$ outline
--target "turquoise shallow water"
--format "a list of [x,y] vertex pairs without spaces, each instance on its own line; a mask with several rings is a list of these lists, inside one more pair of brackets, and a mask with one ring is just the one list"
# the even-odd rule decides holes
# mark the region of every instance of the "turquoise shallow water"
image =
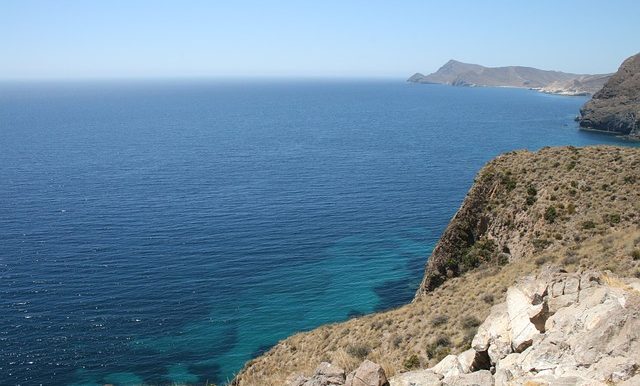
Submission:
[[247,361],[289,334],[408,302],[416,289],[427,256],[461,201],[479,167],[503,151],[552,145],[622,143],[613,137],[578,131],[573,119],[585,98],[556,97],[518,89],[462,88],[383,81],[305,82],[169,82],[0,84],[0,358],[0,384],[118,384],[225,381]]

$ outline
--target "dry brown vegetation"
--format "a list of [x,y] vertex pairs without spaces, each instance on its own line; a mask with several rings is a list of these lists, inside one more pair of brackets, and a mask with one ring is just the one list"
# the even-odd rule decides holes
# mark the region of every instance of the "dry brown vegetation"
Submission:
[[[476,185],[487,184],[488,197],[473,209],[478,221],[483,221],[482,234],[474,234],[475,242],[456,250],[441,284],[431,291],[418,296],[414,302],[393,310],[322,327],[287,338],[260,357],[248,362],[235,381],[237,385],[283,385],[290,375],[296,373],[311,373],[320,361],[332,362],[351,372],[365,357],[381,364],[389,375],[410,369],[432,366],[447,353],[457,353],[469,348],[470,341],[480,321],[486,317],[492,304],[502,302],[507,288],[522,276],[536,272],[545,265],[557,264],[569,271],[589,269],[606,270],[621,276],[640,276],[640,149],[600,146],[584,148],[547,148],[535,153],[524,151],[513,152],[498,157],[481,170],[476,180]],[[451,225],[442,238],[447,238]]]

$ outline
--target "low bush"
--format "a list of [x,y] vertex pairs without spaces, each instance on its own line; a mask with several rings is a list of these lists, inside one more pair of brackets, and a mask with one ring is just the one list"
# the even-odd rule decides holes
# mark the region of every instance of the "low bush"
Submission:
[[419,367],[420,365],[420,361],[417,355],[413,354],[407,358],[403,361],[403,365],[406,370],[411,370]]
[[431,324],[433,327],[437,327],[443,325],[447,323],[449,319],[447,316],[443,315],[437,315],[431,319]]
[[554,223],[557,217],[557,212],[555,207],[553,206],[549,206],[546,210],[544,216],[545,220],[549,223]]
[[350,355],[358,359],[363,360],[368,356],[370,352],[370,348],[366,345],[362,344],[358,344],[354,345],[350,345],[346,348],[346,352]]

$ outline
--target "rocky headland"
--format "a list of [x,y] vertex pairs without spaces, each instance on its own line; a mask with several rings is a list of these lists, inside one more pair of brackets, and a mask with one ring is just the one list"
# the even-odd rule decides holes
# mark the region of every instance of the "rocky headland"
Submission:
[[586,129],[610,132],[627,136],[634,139],[640,139],[640,54],[636,54],[624,61],[618,70],[606,83],[603,88],[594,95],[591,100],[582,107],[578,119],[581,127]]
[[501,87],[514,87],[535,89],[545,93],[574,96],[579,95],[591,95],[601,89],[611,74],[586,75],[536,69],[531,67],[516,66],[496,67],[486,67],[481,65],[465,63],[454,60],[450,60],[435,72],[426,76],[418,72],[407,80],[414,83],[441,84],[472,87],[480,86]]
[[234,385],[385,385],[525,385],[565,385],[638,384],[638,330],[640,255],[640,149],[605,146],[545,148],[537,152],[517,151],[499,156],[479,171],[474,184],[428,260],[423,281],[413,302],[396,309],[325,326],[287,338],[259,357],[247,363],[234,381]]

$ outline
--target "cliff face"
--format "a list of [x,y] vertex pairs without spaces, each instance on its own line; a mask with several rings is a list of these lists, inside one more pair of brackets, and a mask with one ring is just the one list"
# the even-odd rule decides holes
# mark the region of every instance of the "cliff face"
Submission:
[[[621,165],[610,169],[604,166],[618,164],[615,160],[623,154],[633,155],[634,164],[640,165],[637,149],[618,149],[603,147],[582,148],[544,149],[537,153],[517,152],[500,156],[489,163],[478,173],[475,183],[434,249],[427,263],[422,283],[416,294],[417,298],[441,285],[445,281],[481,266],[502,266],[517,260],[530,259],[567,238],[581,239],[580,231],[586,222],[593,221],[602,223],[616,222],[620,216],[629,215],[635,205],[623,210],[629,204],[615,194],[616,186],[626,190],[627,186],[611,183],[621,177],[616,173],[630,173],[625,180],[635,184],[638,179],[635,173]],[[607,206],[602,205],[601,200],[607,201]]]
[[425,76],[419,73],[415,74],[407,80],[416,83],[425,83],[446,84],[456,86],[480,86],[534,88],[546,93],[566,95],[582,95],[591,94],[599,90],[610,75],[606,74],[600,75],[585,75],[543,70],[529,67],[518,66],[496,67],[488,67],[451,60],[433,73]]
[[[508,300],[510,287],[520,278],[541,272],[546,265],[554,264],[571,274],[590,270],[611,271],[614,275],[640,277],[640,149],[598,146],[583,148],[546,148],[537,152],[519,151],[505,154],[488,163],[478,174],[474,185],[436,247],[427,265],[423,282],[413,302],[396,309],[325,326],[289,337],[261,356],[247,363],[234,381],[237,386],[281,385],[294,374],[313,378],[318,363],[329,362],[348,373],[355,371],[366,358],[380,364],[389,378],[404,371],[432,367],[451,355],[456,357],[470,349],[482,321],[492,313],[492,306]],[[528,376],[523,363],[514,361],[527,359],[513,347],[513,370],[523,369],[522,376]],[[527,339],[515,341],[518,350],[525,350]],[[521,320],[530,333],[535,333],[525,321]]]
[[591,100],[584,105],[580,111],[579,123],[583,128],[617,133],[634,137],[640,137],[640,54],[636,54],[624,61],[617,72],[611,77],[600,91],[595,94]]

